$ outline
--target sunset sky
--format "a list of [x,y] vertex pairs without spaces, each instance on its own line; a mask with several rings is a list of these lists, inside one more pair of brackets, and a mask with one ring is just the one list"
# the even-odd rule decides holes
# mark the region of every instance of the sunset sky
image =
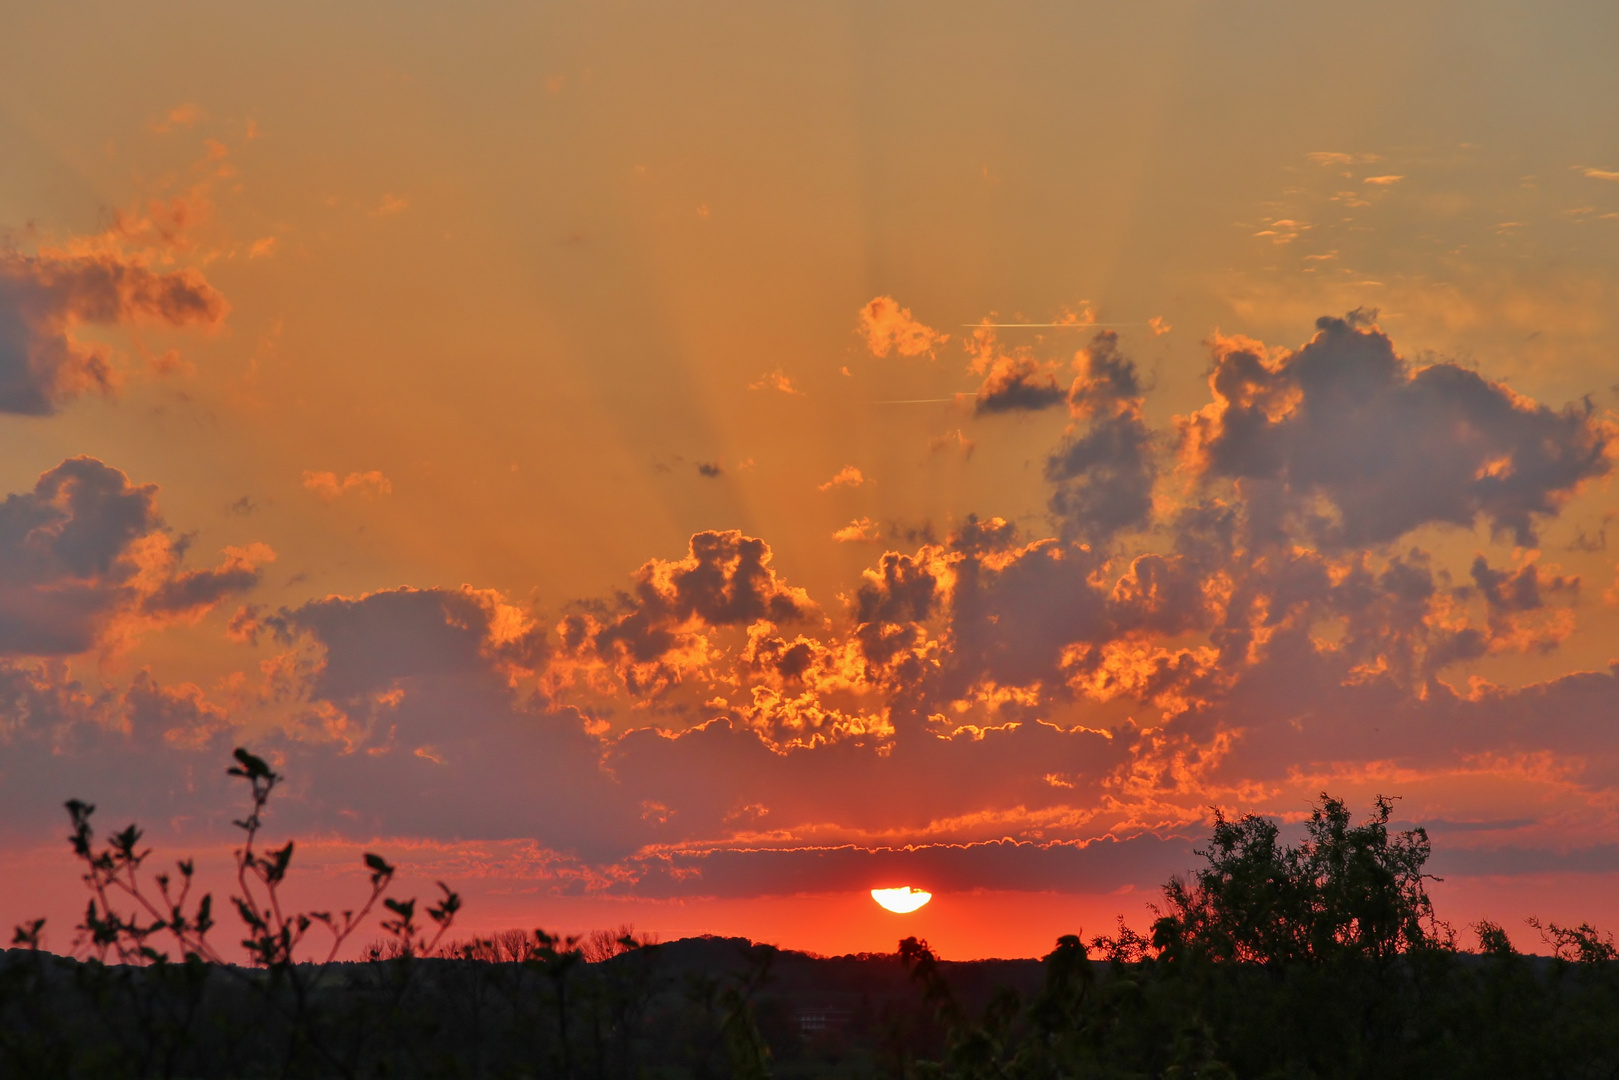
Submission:
[[[1323,791],[1364,812],[1380,792],[1433,838],[1438,911],[1459,929],[1486,915],[1534,948],[1526,915],[1619,928],[1619,73],[1619,9],[1608,3],[1295,4],[1273,3],[6,4],[0,107],[0,927],[48,914],[47,944],[66,951],[84,900],[65,842],[67,797],[96,802],[101,826],[141,821],[161,859],[195,853],[221,891],[241,795],[224,773],[232,746],[251,746],[287,775],[267,828],[300,841],[297,895],[332,906],[357,889],[360,851],[387,853],[412,891],[445,879],[468,898],[463,928],[634,926],[664,936],[734,933],[825,953],[886,949],[915,932],[950,958],[1043,954],[1059,933],[1147,924],[1158,884],[1190,868],[1216,810],[1300,820]],[[866,890],[908,884],[935,894],[914,916],[881,912]]]

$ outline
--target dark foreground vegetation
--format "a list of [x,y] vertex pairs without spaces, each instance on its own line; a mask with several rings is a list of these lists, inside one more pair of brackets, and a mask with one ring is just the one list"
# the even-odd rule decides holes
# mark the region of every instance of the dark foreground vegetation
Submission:
[[[72,844],[91,894],[75,959],[40,950],[40,923],[22,925],[0,963],[0,1077],[555,1077],[577,1080],[838,1077],[1086,1078],[1619,1077],[1619,961],[1612,939],[1588,927],[1530,924],[1550,957],[1520,954],[1500,926],[1476,925],[1470,952],[1434,914],[1423,883],[1429,844],[1423,831],[1391,832],[1386,799],[1359,825],[1341,802],[1323,796],[1299,845],[1282,844],[1276,826],[1263,818],[1218,819],[1197,873],[1167,884],[1149,932],[1062,938],[1042,961],[940,962],[922,941],[905,939],[895,954],[818,958],[733,939],[703,938],[656,944],[625,930],[572,938],[533,930],[458,941],[449,938],[460,903],[448,887],[430,908],[387,895],[394,869],[377,855],[366,855],[371,890],[354,911],[285,912],[278,897],[294,848],[259,849],[260,818],[278,778],[262,760],[239,750],[234,770],[253,790],[231,907],[249,963],[231,963],[214,948],[212,899],[191,896],[192,867],[148,878],[134,826],[98,845],[87,805],[71,802]],[[335,960],[358,933],[383,934],[356,963]]]

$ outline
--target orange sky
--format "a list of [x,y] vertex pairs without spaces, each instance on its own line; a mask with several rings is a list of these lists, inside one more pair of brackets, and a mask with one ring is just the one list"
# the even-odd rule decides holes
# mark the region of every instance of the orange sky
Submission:
[[[270,827],[306,839],[320,868],[384,849],[420,883],[443,877],[468,893],[467,926],[636,924],[663,934],[738,933],[824,952],[877,949],[918,930],[950,957],[1040,953],[1064,927],[1102,931],[1115,911],[1141,924],[1157,884],[1190,866],[1215,808],[1300,819],[1323,790],[1365,809],[1379,792],[1434,837],[1442,917],[1619,921],[1619,583],[1611,550],[1619,283],[1619,79],[1604,51],[1619,18],[1605,6],[1369,5],[1355,15],[1284,3],[1036,4],[1003,13],[963,4],[417,6],[284,4],[263,11],[107,3],[8,11],[9,58],[0,82],[0,704],[0,922],[49,912],[49,943],[69,948],[76,905],[59,804],[72,794],[100,804],[107,825],[141,819],[162,851],[224,854],[236,805],[222,772],[232,745],[253,745],[287,774]],[[903,883],[936,893],[917,916],[880,913],[864,890]]]

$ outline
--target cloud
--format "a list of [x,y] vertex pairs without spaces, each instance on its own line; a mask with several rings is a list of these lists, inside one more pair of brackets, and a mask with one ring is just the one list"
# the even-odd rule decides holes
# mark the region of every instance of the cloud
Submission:
[[893,298],[879,295],[861,309],[859,321],[859,331],[865,339],[869,349],[874,356],[885,357],[894,352],[903,357],[911,357],[925,354],[932,355],[935,348],[949,341],[949,334],[942,334],[915,320],[909,308],[901,308]]
[[849,465],[844,467],[830,479],[822,484],[818,485],[818,490],[825,492],[835,488],[846,487],[857,487],[876,482],[865,477],[857,467]]
[[1363,178],[1362,183],[1378,186],[1392,186],[1406,179],[1403,175],[1378,175]]
[[959,429],[929,439],[929,450],[930,454],[953,450],[959,452],[963,460],[970,460],[976,448],[976,442],[967,436]]
[[[1405,532],[1460,513],[1438,496],[1416,512],[1410,495],[1440,476],[1541,477],[1530,489],[1463,489],[1458,506],[1517,540],[1514,513],[1538,525],[1605,462],[1606,433],[1586,411],[1551,411],[1469,371],[1405,363],[1365,313],[1325,324],[1297,351],[1217,338],[1209,407],[1179,421],[1181,474],[1161,474],[1140,373],[1108,332],[1090,340],[1065,395],[1071,426],[1051,456],[1053,505],[1063,535],[1043,537],[1000,517],[968,517],[942,539],[915,537],[902,551],[875,547],[857,582],[825,609],[785,578],[767,541],[736,531],[696,532],[680,557],[646,561],[623,589],[548,613],[490,590],[401,588],[236,614],[231,630],[255,661],[211,693],[139,674],[126,687],[83,684],[60,658],[0,660],[0,819],[55,784],[96,799],[95,784],[163,818],[232,736],[249,729],[293,779],[277,823],[355,840],[394,835],[453,846],[456,860],[484,840],[520,846],[519,872],[541,890],[603,896],[751,896],[866,888],[889,874],[942,889],[1015,888],[1083,891],[1157,881],[1188,863],[1187,837],[1205,835],[1208,807],[1294,814],[1319,792],[1399,794],[1412,820],[1522,817],[1484,835],[1469,867],[1511,866],[1545,829],[1570,830],[1568,865],[1608,866],[1609,813],[1619,784],[1619,668],[1572,672],[1513,687],[1462,679],[1493,655],[1555,655],[1583,598],[1579,578],[1532,552],[1422,550]],[[1,596],[63,595],[76,581],[115,591],[80,640],[115,618],[163,617],[243,588],[266,552],[246,547],[188,578],[156,516],[153,491],[87,465],[16,497],[0,513]],[[1361,507],[1356,483],[1378,486],[1390,506]],[[875,541],[877,523],[861,517],[838,533]]]
[[193,684],[162,685],[142,670],[122,689],[95,689],[81,682],[65,662],[0,660],[0,838],[37,844],[41,833],[53,834],[62,825],[62,801],[71,796],[83,797],[104,807],[104,814],[166,824],[169,829],[185,832],[206,824],[223,831],[230,818],[223,767],[237,730],[228,712],[211,701]]
[[1607,170],[1591,167],[1577,167],[1584,177],[1610,181],[1619,181],[1619,171]]
[[177,129],[194,127],[204,116],[203,110],[194,103],[184,103],[171,110],[160,120],[153,121],[150,126],[152,131],[157,134],[166,134]]
[[1076,424],[1045,462],[1044,476],[1054,486],[1048,506],[1064,537],[1105,544],[1121,531],[1148,525],[1153,511],[1152,493],[1157,473],[1153,452],[1153,436],[1143,418],[1141,385],[1134,364],[1118,350],[1116,333],[1102,330],[1078,359],[1079,373],[1066,396]]
[[1178,837],[1139,836],[1121,840],[1107,837],[1088,842],[1068,841],[1037,842],[1002,839],[963,843],[919,844],[893,847],[846,844],[817,847],[735,847],[672,851],[659,858],[635,859],[634,894],[655,897],[753,897],[865,891],[875,883],[904,882],[941,894],[970,892],[992,881],[996,889],[1069,893],[1102,892],[1167,875],[1194,860],[1191,841]]
[[1257,231],[1251,234],[1255,237],[1269,238],[1273,244],[1280,245],[1286,244],[1298,238],[1304,231],[1308,231],[1312,226],[1308,224],[1291,219],[1276,219],[1269,224],[1267,228]]
[[1311,342],[1271,361],[1262,345],[1241,337],[1215,339],[1212,404],[1180,421],[1182,465],[1206,480],[1231,480],[1243,490],[1253,528],[1278,536],[1293,524],[1314,541],[1337,548],[1387,543],[1424,524],[1439,523],[1468,527],[1481,518],[1525,547],[1534,545],[1536,521],[1552,515],[1584,482],[1607,473],[1614,432],[1588,408],[1554,411],[1458,365],[1442,362],[1418,369],[1399,357],[1383,332],[1352,319],[1321,318]]
[[8,495],[0,507],[0,655],[56,656],[82,653],[154,625],[196,619],[228,597],[249,590],[259,582],[259,566],[275,556],[265,544],[227,550],[225,562],[211,570],[183,570],[185,544],[170,535],[157,510],[155,485],[132,485],[124,474],[91,457],[72,458],[41,475],[32,491]]
[[261,577],[261,565],[275,560],[276,555],[268,545],[258,542],[242,547],[224,548],[225,561],[215,569],[178,572],[161,582],[141,599],[141,613],[164,619],[192,615],[210,610],[225,599],[249,591],[257,585]]
[[707,478],[717,478],[723,474],[724,470],[723,466],[716,462],[700,462],[695,462],[695,467],[700,475]]
[[882,535],[877,528],[877,523],[869,518],[861,517],[855,519],[832,534],[832,538],[841,544],[874,544],[882,542]]
[[763,374],[755,381],[748,384],[748,389],[756,391],[761,390],[774,390],[790,396],[803,396],[803,391],[797,388],[782,369],[778,368],[773,371]]
[[996,357],[975,397],[975,413],[988,414],[1015,411],[1038,411],[1063,402],[1065,394],[1057,384],[1055,373],[1049,367],[1026,357]]
[[1306,154],[1306,158],[1317,165],[1334,165],[1341,166],[1359,163],[1368,163],[1381,160],[1379,155],[1371,153],[1349,154],[1351,153],[1321,151]]
[[764,541],[732,531],[698,533],[691,538],[686,558],[677,561],[651,560],[636,572],[632,591],[563,619],[557,628],[563,652],[551,673],[552,692],[560,693],[577,682],[614,692],[618,687],[638,695],[658,695],[703,672],[717,656],[707,631],[718,628],[744,627],[757,622],[792,623],[809,618],[817,608],[805,592],[784,582],[770,565],[773,553]]
[[367,497],[376,497],[391,494],[393,489],[391,481],[380,471],[352,472],[340,479],[334,471],[307,471],[302,472],[302,484],[305,489],[315,494],[324,501],[333,501],[348,493],[354,493]]
[[1061,403],[1064,395],[1057,382],[1055,365],[1036,360],[1025,346],[1006,351],[999,342],[993,326],[987,320],[975,329],[966,346],[973,357],[967,370],[985,377],[975,397],[975,413],[981,415],[1017,411],[1038,411]]
[[458,590],[403,588],[372,593],[356,599],[329,597],[308,603],[267,620],[286,641],[301,631],[312,635],[325,650],[310,684],[313,695],[335,701],[348,701],[391,689],[398,680],[410,677],[429,678],[483,670],[514,663],[529,671],[537,668],[546,655],[545,633],[529,613],[510,605],[495,594],[464,587]]
[[229,309],[223,297],[195,270],[158,271],[139,258],[105,250],[94,254],[22,254],[0,251],[0,412],[46,416],[85,392],[113,393],[120,379],[111,350],[103,344],[79,341],[74,332],[79,325],[159,325],[177,328],[209,328],[219,325]]

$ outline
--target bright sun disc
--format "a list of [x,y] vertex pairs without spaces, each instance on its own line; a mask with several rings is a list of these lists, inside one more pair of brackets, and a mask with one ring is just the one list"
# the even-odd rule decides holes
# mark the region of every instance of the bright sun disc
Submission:
[[882,907],[892,912],[904,914],[914,912],[929,902],[932,893],[908,887],[871,890],[871,896]]

